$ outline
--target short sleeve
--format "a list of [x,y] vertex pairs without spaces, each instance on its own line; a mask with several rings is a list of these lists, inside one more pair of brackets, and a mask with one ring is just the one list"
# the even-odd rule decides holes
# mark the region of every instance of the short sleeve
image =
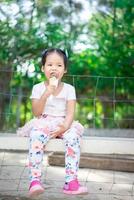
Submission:
[[30,98],[31,99],[40,99],[40,93],[38,88],[36,84],[35,86],[33,86],[32,92]]
[[76,92],[74,87],[70,85],[68,89],[68,91],[67,100],[76,100]]

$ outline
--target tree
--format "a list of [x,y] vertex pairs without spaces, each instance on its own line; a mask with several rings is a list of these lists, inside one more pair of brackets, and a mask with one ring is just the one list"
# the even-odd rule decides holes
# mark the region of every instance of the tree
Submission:
[[[8,1],[0,2],[0,13],[2,17],[0,24],[1,31],[0,29],[1,42],[0,47],[2,50],[0,54],[1,61],[0,66],[1,74],[0,81],[0,90],[2,94],[0,100],[0,129],[3,129],[8,119],[8,124],[11,124],[15,123],[16,113],[16,108],[19,116],[22,108],[23,112],[21,116],[21,123],[24,123],[26,119],[24,112],[26,113],[28,102],[25,98],[25,96],[29,96],[30,91],[33,84],[33,77],[30,79],[27,65],[34,65],[34,70],[33,74],[37,75],[39,71],[40,62],[39,58],[43,49],[53,46],[58,47],[65,49],[70,53],[72,52],[72,48],[77,40],[77,38],[81,32],[83,24],[81,27],[77,28],[77,25],[72,23],[71,18],[73,14],[74,10],[80,10],[82,5],[74,2],[76,1],[70,1],[66,0],[67,7],[62,14],[63,21],[56,10],[63,8],[63,4],[59,4],[56,6],[58,0],[53,1],[49,0],[39,0],[37,1],[33,0],[29,1],[28,11],[25,6],[25,0],[12,0]],[[12,7],[13,6],[16,8],[13,13]],[[37,83],[41,77],[37,76]],[[20,122],[17,118],[17,127]],[[6,84],[2,81],[6,79]],[[17,109],[15,105],[19,105]],[[16,100],[13,99],[16,95]],[[20,98],[23,94],[24,97]],[[7,73],[9,74],[7,77]]]

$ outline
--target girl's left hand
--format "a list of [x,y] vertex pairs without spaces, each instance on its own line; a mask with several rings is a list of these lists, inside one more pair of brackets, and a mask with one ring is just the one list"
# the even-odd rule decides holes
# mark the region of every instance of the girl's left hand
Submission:
[[51,138],[55,138],[62,135],[63,133],[64,135],[64,133],[68,128],[63,124],[59,124],[57,130],[53,132],[51,132]]

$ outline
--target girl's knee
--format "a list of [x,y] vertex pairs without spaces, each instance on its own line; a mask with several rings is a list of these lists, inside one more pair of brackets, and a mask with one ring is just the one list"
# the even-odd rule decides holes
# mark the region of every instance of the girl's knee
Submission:
[[73,122],[73,123],[69,130],[65,132],[64,137],[64,139],[80,139],[82,136],[84,131],[84,127],[78,122]]
[[72,145],[77,144],[81,143],[80,142],[81,137],[75,132],[77,131],[71,131],[73,132],[69,131],[68,133],[65,133],[64,138],[65,143]]
[[33,128],[30,134],[30,140],[31,142],[38,141],[45,145],[49,140],[50,139],[49,135],[43,132],[43,131],[39,129]]
[[36,128],[32,128],[31,132],[30,133],[30,138],[37,138],[35,139],[42,137],[40,136],[44,136],[44,133],[38,129]]
[[84,126],[80,123],[78,121],[74,121],[71,127],[75,129],[77,135],[81,137],[83,135],[84,131]]

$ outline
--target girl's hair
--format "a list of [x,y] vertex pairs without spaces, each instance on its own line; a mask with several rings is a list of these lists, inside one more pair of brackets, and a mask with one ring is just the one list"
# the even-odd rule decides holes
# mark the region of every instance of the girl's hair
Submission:
[[52,53],[57,53],[58,54],[63,58],[65,69],[66,71],[67,67],[68,59],[66,53],[62,50],[58,48],[49,48],[51,49],[47,49],[43,51],[42,56],[42,64],[44,67],[46,60],[47,56]]

